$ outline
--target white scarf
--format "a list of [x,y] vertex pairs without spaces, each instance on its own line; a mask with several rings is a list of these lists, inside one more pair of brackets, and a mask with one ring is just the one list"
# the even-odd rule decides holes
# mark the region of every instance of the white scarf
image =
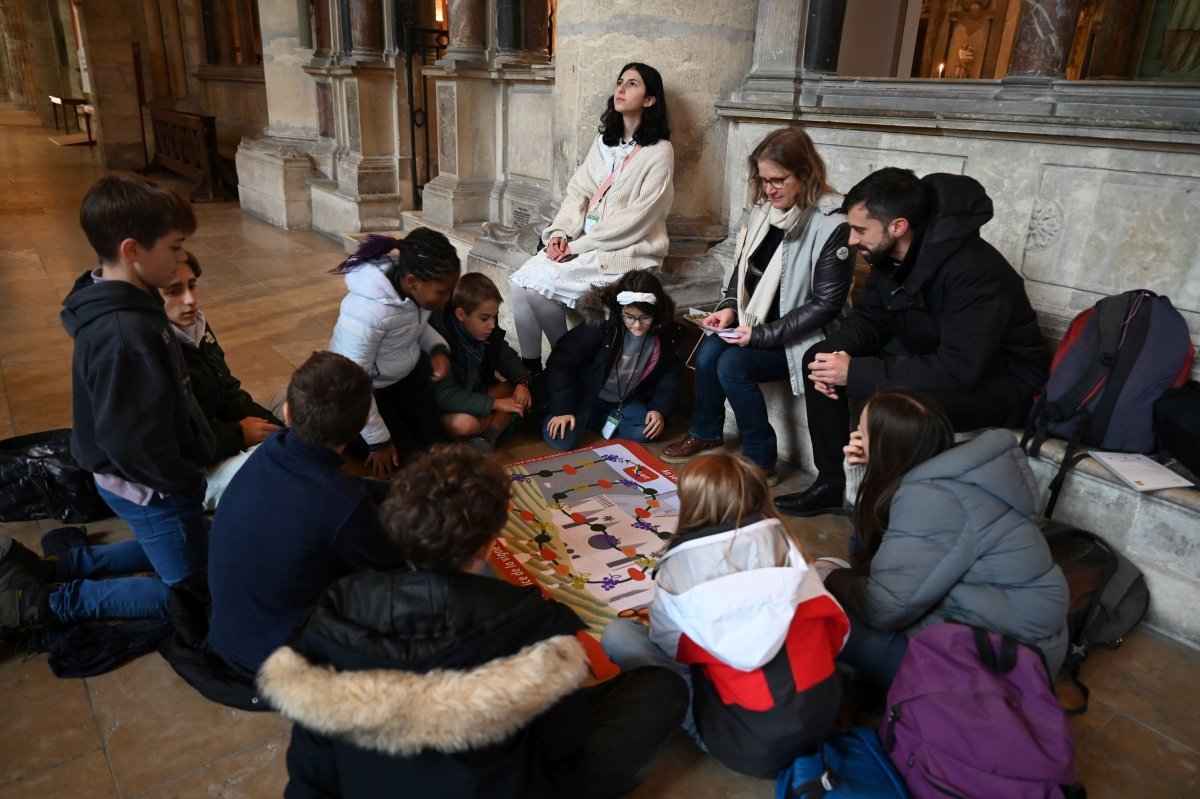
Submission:
[[784,211],[768,205],[768,212],[752,214],[737,260],[738,312],[738,325],[753,326],[760,324],[770,311],[780,286],[783,262],[783,242],[776,248],[751,297],[744,297],[745,276],[749,266],[749,259],[767,235],[768,225],[783,229],[786,233],[802,220],[806,222],[816,207],[802,208],[796,204]]

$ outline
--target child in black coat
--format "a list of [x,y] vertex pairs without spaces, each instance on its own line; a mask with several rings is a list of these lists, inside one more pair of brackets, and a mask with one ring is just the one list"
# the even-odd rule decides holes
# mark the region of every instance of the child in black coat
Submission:
[[609,285],[593,287],[581,297],[577,309],[584,317],[586,323],[568,332],[556,343],[547,363],[548,414],[543,424],[543,438],[550,446],[562,450],[576,448],[585,429],[597,430],[606,438],[621,438],[642,443],[660,436],[678,402],[682,365],[675,352],[682,332],[674,320],[675,306],[657,278],[646,271],[633,271]]

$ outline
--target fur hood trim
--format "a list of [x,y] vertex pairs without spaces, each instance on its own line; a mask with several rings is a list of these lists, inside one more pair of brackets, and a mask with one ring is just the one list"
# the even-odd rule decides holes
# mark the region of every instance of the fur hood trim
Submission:
[[575,310],[582,316],[585,323],[594,326],[600,326],[609,319],[610,309],[605,300],[607,286],[601,285],[592,287],[584,292],[579,299]]
[[464,670],[435,670],[425,673],[385,669],[340,672],[329,666],[315,665],[290,647],[280,647],[268,658],[259,672],[258,683],[262,696],[285,717],[317,733],[343,738],[362,748],[395,756],[411,756],[428,749],[450,754],[492,745],[507,739],[583,684],[589,670],[583,645],[573,636],[559,635],[526,647],[516,654]]

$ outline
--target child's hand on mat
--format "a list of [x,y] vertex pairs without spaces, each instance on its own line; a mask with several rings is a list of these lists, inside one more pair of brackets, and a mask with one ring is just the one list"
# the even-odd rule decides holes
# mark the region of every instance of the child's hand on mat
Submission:
[[261,443],[271,433],[281,428],[279,426],[256,417],[246,417],[239,422],[243,437],[243,448],[247,448]]
[[547,431],[551,438],[558,439],[564,438],[567,431],[573,431],[575,428],[575,417],[571,414],[552,417],[547,425]]
[[665,421],[663,415],[657,411],[651,410],[646,415],[644,427],[644,434],[647,440],[652,440],[658,437],[665,427]]
[[493,401],[493,410],[509,413],[514,413],[523,416],[525,408],[514,398],[498,398]]
[[386,448],[368,455],[365,462],[373,470],[375,477],[382,480],[390,477],[400,464],[398,452],[394,444],[389,442]]
[[848,464],[852,466],[864,465],[867,461],[867,456],[863,444],[863,435],[861,431],[857,429],[851,433],[849,443],[842,448]]
[[449,356],[443,352],[438,352],[430,357],[432,371],[431,380],[435,381],[439,381],[446,377],[450,372],[451,368],[451,362]]

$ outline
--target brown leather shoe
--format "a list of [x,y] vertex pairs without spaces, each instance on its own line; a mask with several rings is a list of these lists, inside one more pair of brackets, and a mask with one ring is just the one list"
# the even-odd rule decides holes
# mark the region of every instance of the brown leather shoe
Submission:
[[723,440],[707,441],[695,438],[688,434],[678,441],[665,447],[660,454],[660,459],[667,463],[683,463],[703,452],[723,448]]

